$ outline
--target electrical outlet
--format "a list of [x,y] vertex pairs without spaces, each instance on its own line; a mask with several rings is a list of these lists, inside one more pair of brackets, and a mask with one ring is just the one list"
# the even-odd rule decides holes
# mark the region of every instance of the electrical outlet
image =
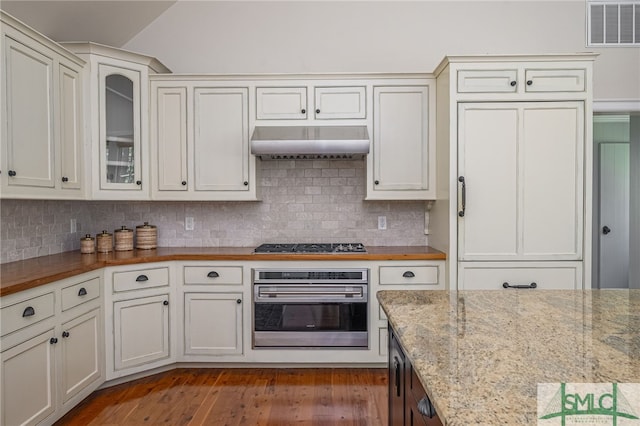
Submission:
[[185,217],[185,230],[190,231],[194,230],[195,226],[193,217]]
[[387,228],[387,221],[386,216],[379,216],[378,219],[378,229],[381,230],[386,230]]
[[71,219],[70,220],[70,233],[76,233],[77,231],[77,219],[73,218]]

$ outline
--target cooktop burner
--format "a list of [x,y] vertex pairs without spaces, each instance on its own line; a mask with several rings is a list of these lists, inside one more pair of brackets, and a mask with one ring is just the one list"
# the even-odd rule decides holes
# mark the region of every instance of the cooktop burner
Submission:
[[366,250],[363,244],[359,243],[311,243],[297,244],[294,243],[290,244],[263,244],[254,249],[254,253],[366,253]]

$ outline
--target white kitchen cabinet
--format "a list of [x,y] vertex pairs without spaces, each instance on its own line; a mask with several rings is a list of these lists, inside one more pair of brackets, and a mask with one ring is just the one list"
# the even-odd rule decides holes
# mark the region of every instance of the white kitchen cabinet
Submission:
[[308,115],[307,108],[307,87],[256,87],[256,120],[302,120],[307,119]]
[[2,324],[0,381],[2,388],[0,394],[0,422],[7,425],[47,423],[52,424],[104,382],[104,344],[99,273],[88,273],[22,292],[2,297],[0,315]]
[[366,119],[366,86],[354,86],[352,87],[314,87],[315,107],[314,111],[316,120],[349,119]]
[[106,344],[106,372],[107,380],[113,379],[169,364],[175,361],[174,339],[176,315],[172,302],[175,296],[171,284],[174,275],[173,268],[170,263],[155,263],[151,265],[122,266],[109,268],[105,271],[105,281],[110,285],[105,297],[106,322],[105,326]]
[[236,87],[229,84],[198,80],[177,80],[165,75],[151,82],[152,174],[152,198],[166,200],[225,200],[232,201],[257,199],[257,184],[255,172],[255,158],[249,153],[249,89],[245,87]]
[[2,53],[2,116],[2,168],[1,181],[3,198],[43,198],[62,199],[83,197],[80,159],[83,152],[81,96],[82,92],[80,77],[84,61],[2,12]]
[[459,260],[581,260],[584,200],[583,189],[584,111],[583,102],[561,102],[509,103],[460,103],[458,115],[458,179],[461,189],[458,225],[459,239]]
[[243,293],[216,293],[186,292],[184,296],[184,355],[237,355],[243,353]]
[[566,55],[508,55],[452,56],[445,58],[436,70],[438,101],[437,163],[441,166],[435,191],[440,195],[430,208],[430,246],[448,253],[447,277],[451,288],[479,289],[500,288],[504,282],[528,285],[535,281],[538,288],[589,288],[591,269],[591,219],[592,167],[591,130],[592,74],[593,54]]
[[418,86],[378,86],[373,88],[373,129],[372,152],[368,155],[367,172],[367,200],[385,199],[412,200],[425,200],[435,198],[435,130],[432,125],[435,121],[434,94],[428,84]]
[[150,74],[170,71],[153,58],[93,43],[61,43],[65,47],[87,61],[87,82],[85,88],[85,112],[91,124],[90,149],[90,167],[87,176],[91,182],[91,199],[148,200],[150,196],[149,120],[148,115],[149,92],[148,83]]
[[123,370],[148,364],[163,360],[168,360],[170,356],[169,327],[169,294],[160,295],[130,299],[115,302],[113,306],[114,324],[113,336],[114,340],[114,364],[115,370]]

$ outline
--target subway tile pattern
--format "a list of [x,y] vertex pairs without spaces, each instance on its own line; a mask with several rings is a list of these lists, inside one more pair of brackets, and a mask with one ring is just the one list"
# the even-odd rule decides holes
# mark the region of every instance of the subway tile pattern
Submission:
[[[253,247],[265,242],[361,242],[367,245],[407,246],[424,245],[428,243],[424,228],[426,201],[364,201],[366,173],[365,160],[303,161],[287,160],[259,161],[261,202],[151,202],[4,200],[0,203],[1,232],[0,263],[4,263],[79,249],[79,239],[87,233],[94,235],[104,230],[112,232],[124,225],[132,229],[146,221],[158,227],[158,245],[167,247],[236,246]],[[387,230],[377,230],[378,216],[387,216]],[[194,217],[194,231],[185,231],[185,217]],[[77,232],[70,233],[70,219],[77,219]]]

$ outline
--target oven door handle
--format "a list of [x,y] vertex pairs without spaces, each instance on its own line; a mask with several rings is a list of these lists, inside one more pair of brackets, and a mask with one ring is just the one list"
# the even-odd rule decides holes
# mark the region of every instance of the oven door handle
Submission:
[[329,291],[325,290],[311,290],[307,291],[303,290],[274,290],[258,289],[258,297],[265,296],[270,298],[285,297],[294,297],[317,296],[321,297],[324,296],[330,297],[341,296],[348,297],[359,296],[363,296],[363,292],[359,289],[350,291],[346,290]]

